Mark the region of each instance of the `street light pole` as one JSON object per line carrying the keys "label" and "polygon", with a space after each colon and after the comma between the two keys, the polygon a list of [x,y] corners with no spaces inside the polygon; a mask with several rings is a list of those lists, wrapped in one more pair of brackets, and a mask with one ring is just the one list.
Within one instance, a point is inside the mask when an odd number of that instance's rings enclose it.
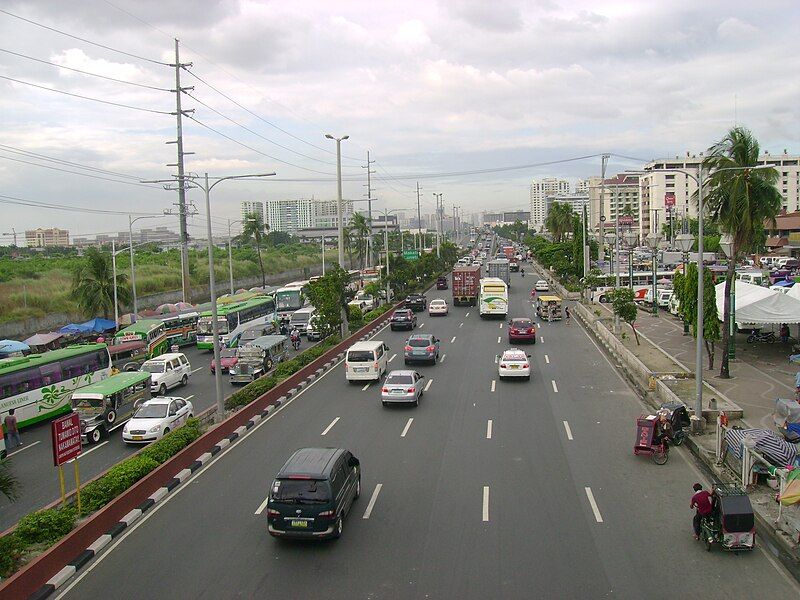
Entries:
{"label": "street light pole", "polygon": [[119,321],[118,306],[117,281],[116,265],[116,261],[115,240],[112,240],[112,263],[114,308],[115,326],[118,326]]}
{"label": "street light pole", "polygon": [[244,221],[250,219],[244,219],[232,221],[228,218],[228,247],[229,269],[229,274],[230,294],[233,295],[234,293],[233,267],[232,266],[232,242],[231,227],[238,223],[244,223]]}
{"label": "street light pole", "polygon": [[349,139],[349,135],[345,135],[340,138],[337,138],[329,134],[325,134],[325,138],[336,141],[337,161],[337,209],[338,231],[338,261],[341,268],[345,268],[344,250],[343,227],[342,187],[341,158],[341,141]]}
{"label": "street light pole", "polygon": [[325,268],[326,270],[325,263],[325,237],[324,232],[321,237],[322,257],[322,275],[325,276]]}
{"label": "street light pole", "polygon": [[132,235],[132,224],[138,220],[149,218],[160,218],[160,216],[150,215],[140,216],[132,219],[130,214],[129,217],[129,242],[130,252],[131,274],[131,283],[133,302],[133,311],[134,315],[138,315],[138,305],[135,274],[134,255],[134,247]]}

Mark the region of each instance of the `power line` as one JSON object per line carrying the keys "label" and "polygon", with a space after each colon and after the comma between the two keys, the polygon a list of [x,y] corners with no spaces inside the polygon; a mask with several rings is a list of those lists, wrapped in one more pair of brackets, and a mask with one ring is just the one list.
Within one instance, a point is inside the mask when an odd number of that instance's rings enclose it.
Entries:
{"label": "power line", "polygon": [[114,82],[154,90],[159,91],[170,92],[171,90],[154,86],[119,79],[70,67],[22,54],[6,49],[0,48],[0,52],[4,52],[18,57],[23,58],[40,63],[75,72],[85,75],[107,80]]}
{"label": "power line", "polygon": [[130,181],[124,181],[87,173],[83,173],[71,170],[48,165],[44,165],[33,162],[11,157],[4,156],[0,155],[0,159],[26,164],[47,169],[91,178],[111,182],[155,189],[161,189],[156,186]]}
{"label": "power line", "polygon": [[307,171],[327,175],[335,176],[333,173],[329,173],[312,169],[291,163],[265,153],[219,131],[202,122],[190,115],[185,115],[192,121],[214,133],[260,155],[280,163],[295,167]]}
{"label": "power line", "polygon": [[127,56],[155,64],[166,66],[171,66],[167,63],[124,51],[108,46],[74,35],[15,14],[0,8],[0,13],[2,13],[30,24],[65,36],[101,48]]}
{"label": "power line", "polygon": [[113,102],[60,90],[28,82],[1,75],[0,78],[52,92],[58,93],[69,96],[100,103],[144,112],[168,115],[172,114],[166,111],[162,111]]}
{"label": "power line", "polygon": [[0,150],[29,157],[34,157],[38,159],[44,160],[95,172],[101,173],[134,180],[138,182],[145,178],[124,173],[106,170],[49,156],[37,153],[20,148],[4,144],[0,144]]}
{"label": "power line", "polygon": [[323,160],[301,153],[261,135],[255,131],[220,112],[204,102],[200,100],[195,96],[187,92],[184,93],[188,96],[203,106],[204,106],[219,116],[223,118],[263,140],[300,156],[316,162],[320,162],[327,165],[335,166],[336,163]]}
{"label": "power line", "polygon": [[[329,154],[335,155],[335,152],[324,147],[312,143],[297,136],[264,118],[252,111],[199,76],[191,70],[186,69],[187,72],[199,81],[231,102],[235,105],[254,117],[268,125],[296,140]],[[342,156],[355,161],[361,160],[353,157]],[[235,76],[228,73],[230,75],[239,80]],[[248,84],[249,87],[254,88]]]}
{"label": "power line", "polygon": [[62,210],[68,212],[99,214],[106,214],[144,216],[162,216],[162,214],[156,213],[147,213],[124,211],[117,211],[101,209],[94,209],[83,207],[62,205],[29,200],[12,196],[4,195],[0,194],[0,203],[56,210]]}

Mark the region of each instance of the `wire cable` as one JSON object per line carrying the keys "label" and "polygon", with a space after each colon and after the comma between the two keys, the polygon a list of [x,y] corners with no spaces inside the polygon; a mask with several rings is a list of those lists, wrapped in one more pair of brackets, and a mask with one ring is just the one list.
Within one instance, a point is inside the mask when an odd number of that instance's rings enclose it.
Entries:
{"label": "wire cable", "polygon": [[144,84],[119,79],[66,66],[33,57],[2,48],[0,48],[0,52],[4,52],[18,57],[23,58],[40,63],[75,72],[85,75],[99,78],[118,83],[154,90],[158,91],[171,92],[172,90]]}
{"label": "wire cable", "polygon": [[117,211],[101,209],[94,209],[83,207],[70,206],[27,200],[17,197],[0,194],[0,203],[10,204],[40,208],[59,210],[63,210],[69,212],[75,212],[95,214],[106,214],[144,216],[163,216],[163,213],[146,213],[123,211]]}
{"label": "wire cable", "polygon": [[70,166],[90,171],[133,180],[138,182],[146,178],[119,172],[107,170],[61,159],[42,154],[37,153],[20,148],[4,144],[0,144],[0,150],[3,151],[48,161],[63,165]]}
{"label": "wire cable", "polygon": [[0,74],[0,78],[14,82],[30,86],[44,90],[61,94],[77,98],[128,109],[157,114],[170,115],[171,113],[167,111],[162,111],[113,102],[60,90],[9,77]]}
{"label": "wire cable", "polygon": [[124,51],[108,46],[80,37],[23,17],[0,8],[0,12],[9,16],[23,21],[35,26],[54,32],[79,41],[123,55],[163,66],[173,66],[168,63],[148,58]]}
{"label": "wire cable", "polygon": [[65,169],[49,165],[45,165],[16,158],[4,156],[0,155],[0,159],[26,164],[38,167],[61,172],[82,176],[100,180],[123,184],[156,189],[162,189],[159,187],[154,185],[131,181],[125,181],[102,176]]}

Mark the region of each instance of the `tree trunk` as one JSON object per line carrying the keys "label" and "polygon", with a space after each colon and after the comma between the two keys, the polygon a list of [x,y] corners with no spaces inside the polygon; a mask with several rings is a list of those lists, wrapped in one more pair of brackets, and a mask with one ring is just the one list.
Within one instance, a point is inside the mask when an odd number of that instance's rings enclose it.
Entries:
{"label": "tree trunk", "polygon": [[257,245],[257,252],[258,256],[262,282],[262,287],[266,287],[264,267],[262,257],[260,245]]}
{"label": "tree trunk", "polygon": [[637,346],[640,345],[640,344],[637,331],[636,330],[635,325],[633,322],[629,323],[629,324],[634,334]]}
{"label": "tree trunk", "polygon": [[708,369],[713,371],[714,366],[715,348],[715,344],[712,342],[707,341],[709,340],[704,340],[706,347],[708,358],[708,362],[709,364]]}
{"label": "tree trunk", "polygon": [[730,295],[730,291],[733,280],[735,276],[735,259],[731,258],[729,261],[727,274],[724,291],[724,313],[722,339],[722,353],[720,375],[721,378],[730,378],[728,352],[730,336],[730,320],[731,316]]}

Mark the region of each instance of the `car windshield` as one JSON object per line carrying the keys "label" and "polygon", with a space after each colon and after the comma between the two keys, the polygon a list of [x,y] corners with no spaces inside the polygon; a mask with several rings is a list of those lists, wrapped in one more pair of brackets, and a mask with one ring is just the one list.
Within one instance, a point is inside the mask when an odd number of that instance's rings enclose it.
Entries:
{"label": "car windshield", "polygon": [[409,318],[410,314],[409,315],[409,311],[399,311],[395,312],[394,317],[399,318]]}
{"label": "car windshield", "polygon": [[374,361],[373,352],[364,350],[362,351],[348,351],[347,358],[347,362],[369,362]]}
{"label": "car windshield", "polygon": [[446,304],[445,301],[441,300],[435,300],[431,302],[432,307],[433,306],[443,306]]}
{"label": "car windshield", "polygon": [[94,409],[103,408],[103,399],[99,398],[73,397],[73,407],[77,410],[90,410]]}
{"label": "car windshield", "polygon": [[413,376],[408,374],[390,374],[387,378],[385,383],[389,385],[407,385],[413,383]]}
{"label": "car windshield", "polygon": [[141,406],[134,415],[133,418],[164,418],[167,414],[167,404],[160,403],[156,404],[146,404]]}
{"label": "car windshield", "polygon": [[408,342],[410,346],[415,347],[427,347],[431,343],[429,339],[423,338],[411,338]]}
{"label": "car windshield", "polygon": [[272,491],[272,499],[282,502],[299,504],[310,503],[324,503],[330,501],[330,490],[328,485],[325,481],[317,480],[308,480],[280,479],[275,481]]}
{"label": "car windshield", "polygon": [[232,358],[236,356],[236,349],[234,348],[224,348],[220,350],[220,357],[223,358]]}
{"label": "car windshield", "polygon": [[503,361],[514,362],[522,362],[526,361],[526,355],[519,353],[515,353],[513,354],[508,354],[503,356]]}
{"label": "car windshield", "polygon": [[163,373],[165,369],[165,363],[162,362],[158,363],[144,363],[141,368],[141,370],[150,373]]}

